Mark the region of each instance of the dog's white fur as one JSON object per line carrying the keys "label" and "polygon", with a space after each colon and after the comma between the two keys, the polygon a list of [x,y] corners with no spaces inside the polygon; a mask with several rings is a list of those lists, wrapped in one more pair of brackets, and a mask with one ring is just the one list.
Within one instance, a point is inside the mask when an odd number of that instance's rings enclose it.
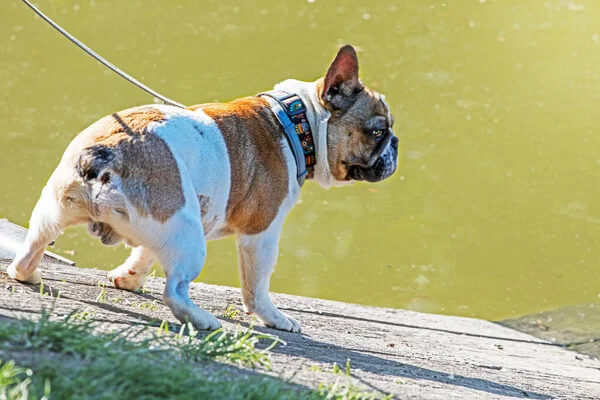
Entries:
{"label": "dog's white fur", "polygon": [[[150,124],[148,130],[162,138],[175,158],[179,169],[185,204],[164,223],[140,214],[123,193],[117,176],[108,188],[98,188],[98,198],[101,203],[99,219],[108,224],[134,247],[128,260],[107,274],[112,282],[118,281],[120,287],[132,290],[139,288],[154,261],[162,263],[167,280],[164,299],[178,319],[191,321],[197,329],[215,329],[221,326],[214,316],[195,305],[188,297],[188,286],[199,274],[204,264],[206,255],[206,241],[224,236],[226,207],[231,185],[230,163],[225,141],[216,123],[200,109],[194,111],[161,105],[151,105],[165,114],[165,121]],[[279,237],[285,217],[297,202],[300,190],[296,177],[296,164],[287,140],[281,141],[288,170],[288,193],[278,210],[276,217],[265,231],[252,235],[237,235],[243,304],[247,312],[253,312],[267,325],[279,329],[296,332],[300,331],[300,324],[277,309],[269,298],[269,280],[277,258]],[[40,282],[38,266],[47,244],[56,238],[66,226],[84,221],[75,219],[68,207],[60,206],[57,190],[64,172],[60,165],[45,186],[31,217],[29,230],[24,246],[6,272],[13,278],[32,283]],[[316,82],[285,80],[275,88],[298,94],[307,106],[307,116],[312,127],[316,146],[317,162],[315,168],[315,178],[320,185],[328,187],[336,183],[330,172],[327,156],[327,124],[330,114],[319,102]],[[197,195],[207,196],[211,199],[209,209],[202,217]],[[130,219],[124,219],[118,207],[126,207]],[[198,135],[193,125],[202,125],[203,136]],[[68,161],[63,156],[62,165]]]}

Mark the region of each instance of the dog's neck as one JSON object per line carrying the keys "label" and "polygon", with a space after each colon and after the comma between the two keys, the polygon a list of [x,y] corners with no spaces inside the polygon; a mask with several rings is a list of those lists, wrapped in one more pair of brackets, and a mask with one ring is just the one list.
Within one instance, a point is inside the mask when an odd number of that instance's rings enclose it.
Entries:
{"label": "dog's neck", "polygon": [[307,116],[312,132],[315,146],[316,158],[316,163],[314,169],[314,179],[323,187],[328,188],[335,183],[334,179],[329,167],[328,158],[327,127],[330,114],[321,104],[318,95],[317,82],[306,82],[290,79],[275,85],[274,89],[297,94],[302,100],[306,106],[307,110]]}

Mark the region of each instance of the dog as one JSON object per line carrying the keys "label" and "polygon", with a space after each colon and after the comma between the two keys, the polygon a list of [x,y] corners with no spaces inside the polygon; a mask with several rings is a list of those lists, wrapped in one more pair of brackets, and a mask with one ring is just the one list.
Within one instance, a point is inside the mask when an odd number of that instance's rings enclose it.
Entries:
{"label": "dog", "polygon": [[360,181],[377,182],[389,177],[397,170],[398,140],[392,129],[394,121],[384,96],[366,87],[360,80],[357,53],[351,45],[340,48],[324,77],[310,83],[289,79],[275,86],[275,91],[222,103],[211,103],[182,108],[166,105],[150,105],[131,108],[102,118],[78,134],[68,146],[58,166],[49,179],[32,213],[29,230],[23,247],[7,270],[10,277],[28,283],[40,283],[38,266],[46,247],[69,225],[83,224],[107,246],[122,241],[133,249],[123,264],[108,273],[108,277],[115,287],[128,290],[139,289],[155,260],[163,266],[166,279],[163,299],[178,320],[191,323],[198,330],[213,330],[221,327],[217,318],[192,302],[188,295],[189,284],[199,275],[205,261],[206,241],[236,234],[243,305],[246,313],[255,313],[266,326],[285,331],[300,332],[300,323],[277,309],[269,297],[269,280],[278,256],[278,242],[284,219],[297,201],[304,179],[313,179],[325,188]]}

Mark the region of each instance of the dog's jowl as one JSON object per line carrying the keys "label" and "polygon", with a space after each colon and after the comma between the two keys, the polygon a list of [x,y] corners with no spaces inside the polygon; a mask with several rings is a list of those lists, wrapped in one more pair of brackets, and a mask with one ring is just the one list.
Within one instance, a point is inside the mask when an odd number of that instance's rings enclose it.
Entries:
{"label": "dog's jowl", "polygon": [[351,46],[344,46],[339,51],[324,77],[314,82],[288,80],[276,85],[273,91],[224,103],[201,104],[185,109],[163,105],[151,105],[133,108],[104,117],[83,131],[72,141],[45,187],[33,211],[25,244],[9,268],[8,275],[22,281],[36,283],[41,279],[37,268],[46,246],[66,227],[77,224],[88,224],[91,233],[100,237],[105,245],[123,241],[132,248],[131,255],[122,265],[109,272],[108,277],[116,287],[131,290],[139,289],[153,262],[159,261],[167,277],[163,300],[181,322],[189,321],[198,329],[217,329],[220,325],[216,318],[193,303],[188,296],[188,286],[200,273],[206,258],[206,241],[229,235],[237,235],[243,304],[247,312],[253,312],[268,326],[295,332],[300,331],[300,323],[278,310],[269,298],[269,279],[277,258],[279,237],[285,217],[296,202],[305,179],[315,179],[323,188],[363,180],[373,182],[385,179],[395,172],[397,159],[397,139],[392,132],[393,118],[383,96],[367,88],[359,79],[357,55]]}

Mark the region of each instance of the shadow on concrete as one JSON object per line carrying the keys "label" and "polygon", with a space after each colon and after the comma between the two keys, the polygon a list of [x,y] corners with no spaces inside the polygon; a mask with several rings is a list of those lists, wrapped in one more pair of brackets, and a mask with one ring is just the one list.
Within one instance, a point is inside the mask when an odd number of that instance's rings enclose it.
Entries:
{"label": "shadow on concrete", "polygon": [[404,378],[426,380],[449,385],[459,386],[500,396],[522,398],[549,399],[553,396],[534,392],[480,378],[474,378],[429,369],[394,361],[351,349],[316,340],[305,335],[291,334],[263,327],[255,327],[255,331],[278,336],[287,342],[287,346],[277,346],[270,351],[330,364],[336,363],[341,366],[345,365],[347,359],[351,360],[352,369],[357,369],[374,374],[381,374]]}

